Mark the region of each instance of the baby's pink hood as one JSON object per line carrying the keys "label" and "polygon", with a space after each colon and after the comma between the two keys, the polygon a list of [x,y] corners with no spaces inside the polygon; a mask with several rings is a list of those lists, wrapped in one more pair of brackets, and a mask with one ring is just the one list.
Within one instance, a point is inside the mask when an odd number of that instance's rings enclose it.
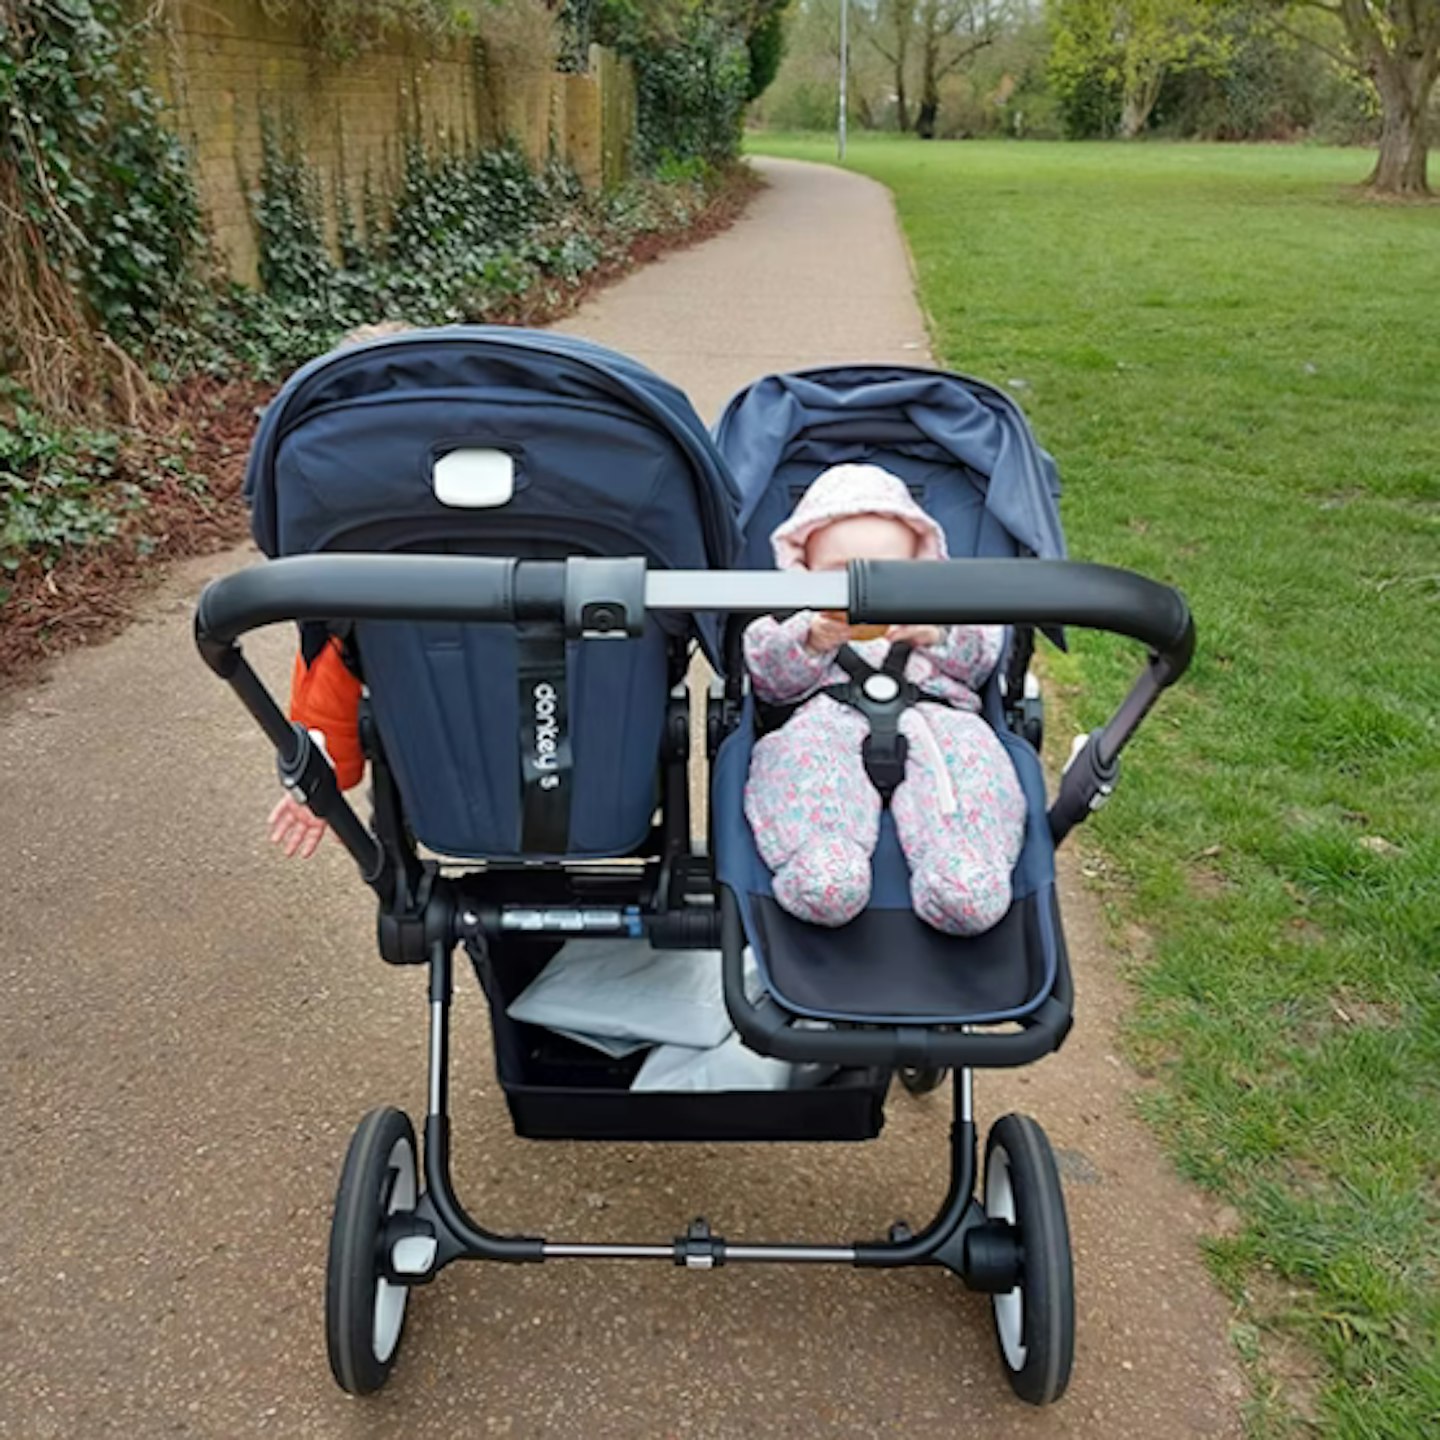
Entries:
{"label": "baby's pink hood", "polygon": [[945,536],[939,524],[918,505],[901,479],[876,464],[848,463],[831,467],[820,474],[807,490],[789,519],[777,528],[771,536],[777,566],[782,569],[805,568],[805,546],[816,531],[837,520],[864,515],[877,515],[898,518],[915,531],[920,541],[916,559],[947,559]]}

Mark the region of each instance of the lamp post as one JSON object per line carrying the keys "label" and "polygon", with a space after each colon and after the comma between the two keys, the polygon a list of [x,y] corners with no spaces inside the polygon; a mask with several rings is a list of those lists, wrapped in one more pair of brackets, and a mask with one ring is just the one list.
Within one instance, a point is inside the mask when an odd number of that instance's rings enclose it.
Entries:
{"label": "lamp post", "polygon": [[848,0],[840,0],[840,63],[839,86],[838,137],[838,158],[842,163],[846,157],[847,92],[848,56]]}

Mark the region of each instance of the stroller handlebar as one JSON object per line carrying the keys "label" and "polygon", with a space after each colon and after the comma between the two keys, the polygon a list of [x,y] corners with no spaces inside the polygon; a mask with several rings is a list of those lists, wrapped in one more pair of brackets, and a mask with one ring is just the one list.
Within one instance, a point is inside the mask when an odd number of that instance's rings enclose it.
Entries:
{"label": "stroller handlebar", "polygon": [[1074,626],[1112,631],[1146,643],[1161,661],[1167,686],[1183,673],[1194,649],[1194,629],[1185,600],[1169,586],[1116,567],[1060,560],[855,561],[847,572],[647,570],[644,560],[577,557],[564,561],[523,561],[512,558],[382,554],[327,555],[284,558],[221,578],[206,587],[196,612],[196,640],[208,664],[219,669],[233,642],[250,629],[285,620],[385,620],[473,622],[562,621],[574,637],[640,634],[646,611],[756,613],[807,608],[845,610],[860,623],[1006,623],[1045,627]]}
{"label": "stroller handlebar", "polygon": [[[559,560],[401,554],[329,554],[280,559],[215,580],[202,592],[195,619],[196,644],[207,664],[233,687],[277,746],[283,767],[309,764],[303,741],[245,662],[236,640],[250,629],[285,620],[370,620],[561,624],[572,638],[620,638],[642,634],[648,612],[757,614],[798,609],[844,609],[856,623],[988,623],[1101,629],[1139,640],[1150,648],[1149,664],[1109,721],[1071,759],[1049,818],[1056,843],[1112,793],[1121,752],[1163,691],[1183,674],[1193,655],[1196,633],[1187,604],[1177,590],[1129,571],[1097,564],[1039,559],[971,559],[936,562],[854,561],[845,572],[649,570],[643,558],[575,557]],[[372,846],[342,798],[320,797],[364,868],[383,881]]]}

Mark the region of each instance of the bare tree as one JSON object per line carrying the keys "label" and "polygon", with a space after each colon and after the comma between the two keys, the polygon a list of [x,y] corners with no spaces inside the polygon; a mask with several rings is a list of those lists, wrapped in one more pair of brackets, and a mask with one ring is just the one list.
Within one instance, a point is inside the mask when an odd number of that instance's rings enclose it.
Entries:
{"label": "bare tree", "polygon": [[998,30],[998,6],[991,0],[921,0],[919,7],[919,25],[921,44],[921,81],[920,102],[916,117],[916,131],[924,139],[934,138],[940,99],[940,81],[964,65],[974,55],[995,41]]}
{"label": "bare tree", "polygon": [[871,43],[892,66],[898,126],[903,133],[911,129],[907,90],[907,76],[911,43],[916,21],[916,6],[913,0],[879,0],[870,32]]}
{"label": "bare tree", "polygon": [[[913,129],[923,138],[933,138],[939,107],[941,82],[997,37],[999,26],[999,0],[879,0],[869,32],[871,43],[892,66],[898,124],[902,131]],[[919,99],[912,116],[910,85],[918,70]]]}

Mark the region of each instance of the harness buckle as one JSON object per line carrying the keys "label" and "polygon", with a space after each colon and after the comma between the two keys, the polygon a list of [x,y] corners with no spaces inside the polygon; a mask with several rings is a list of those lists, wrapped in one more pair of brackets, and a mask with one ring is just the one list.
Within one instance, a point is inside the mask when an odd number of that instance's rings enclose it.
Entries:
{"label": "harness buckle", "polygon": [[864,680],[861,686],[862,693],[869,701],[882,705],[887,705],[895,701],[901,694],[901,683],[899,679],[883,672],[877,672]]}
{"label": "harness buckle", "polygon": [[[862,713],[870,731],[863,744],[862,759],[867,776],[886,806],[904,777],[909,743],[899,727],[900,717],[922,697],[918,687],[904,676],[912,646],[905,642],[893,643],[882,667],[873,666],[849,646],[841,647],[835,658],[848,679],[816,691]],[[769,706],[756,702],[756,714],[762,733],[779,727],[798,706]]]}

